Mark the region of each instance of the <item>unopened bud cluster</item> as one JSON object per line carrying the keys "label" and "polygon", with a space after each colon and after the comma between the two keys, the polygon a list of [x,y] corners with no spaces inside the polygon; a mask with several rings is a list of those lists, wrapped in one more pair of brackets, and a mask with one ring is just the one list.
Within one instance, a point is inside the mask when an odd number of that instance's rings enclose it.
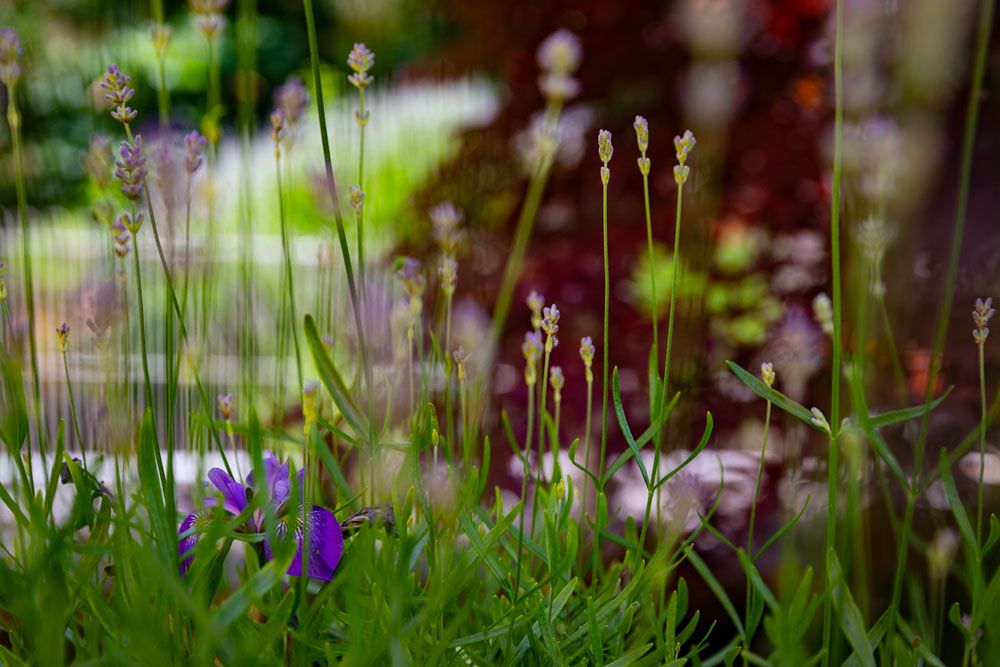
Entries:
{"label": "unopened bud cluster", "polygon": [[447,298],[451,298],[454,294],[456,288],[458,267],[457,261],[452,258],[445,256],[442,260],[439,270],[439,277],[441,281],[441,289],[443,293]]}
{"label": "unopened bud cluster", "polygon": [[636,159],[640,172],[644,176],[649,176],[651,164],[649,159],[646,155],[648,149],[649,135],[648,121],[642,116],[636,115],[633,126],[636,134],[637,142],[640,153],[640,157]]}
{"label": "unopened bud cluster", "polygon": [[761,378],[768,387],[772,387],[776,378],[772,363],[768,362],[764,362],[761,366]]}
{"label": "unopened bud cluster", "polygon": [[186,172],[190,175],[194,174],[200,167],[203,163],[203,153],[204,149],[207,144],[207,139],[195,130],[184,137],[185,151],[185,157],[184,162]]}
{"label": "unopened bud cluster", "polygon": [[593,373],[592,369],[595,352],[596,351],[590,336],[581,338],[579,353],[585,367],[586,380],[588,384],[593,383]]}
{"label": "unopened bud cluster", "polygon": [[63,321],[56,329],[56,333],[58,348],[61,353],[66,353],[68,346],[68,339],[70,328],[67,322]]}
{"label": "unopened bud cluster", "polygon": [[680,187],[685,183],[690,173],[690,169],[686,164],[687,159],[696,142],[694,135],[690,130],[686,130],[682,136],[675,136],[674,142],[678,164],[674,168],[675,180]]}
{"label": "unopened bud cluster", "polygon": [[422,297],[425,287],[425,280],[420,261],[410,257],[404,257],[399,262],[396,274],[402,283],[408,296],[411,316],[415,319],[419,316],[422,310]]}
{"label": "unopened bud cluster", "polygon": [[989,334],[988,322],[994,316],[995,311],[992,305],[992,298],[981,299],[977,298],[972,315],[976,329],[973,330],[973,335],[975,342],[979,345],[983,345]]}
{"label": "unopened bud cluster", "polygon": [[470,356],[465,350],[464,346],[460,346],[453,354],[453,358],[455,362],[457,377],[460,382],[464,381],[466,378],[466,364],[470,358]]}
{"label": "unopened bud cluster", "polygon": [[125,224],[124,218],[128,216],[127,212],[117,217],[111,227],[111,231],[114,243],[113,249],[116,255],[120,258],[127,256],[131,246],[131,237],[128,228]]}
{"label": "unopened bud cluster", "polygon": [[428,212],[433,228],[434,237],[443,254],[454,257],[456,255],[460,239],[460,226],[464,219],[464,213],[450,201],[445,201],[431,208]]}
{"label": "unopened bud cluster", "polygon": [[598,145],[599,157],[603,164],[601,171],[601,179],[603,184],[607,185],[610,179],[610,172],[608,165],[613,155],[612,134],[608,130],[600,129],[598,136]]}
{"label": "unopened bud cluster", "polygon": [[533,331],[525,334],[524,342],[522,344],[522,353],[526,361],[525,372],[525,382],[529,387],[533,387],[537,380],[537,362],[543,346],[541,334]]}
{"label": "unopened bud cluster", "polygon": [[560,318],[561,314],[557,306],[554,304],[543,309],[543,317],[541,323],[541,329],[546,335],[545,348],[546,352],[551,352],[552,349],[558,345],[558,339],[556,335],[559,330],[558,322]]}
{"label": "unopened bud cluster", "polygon": [[220,414],[225,421],[230,421],[233,415],[234,401],[234,396],[230,393],[218,395],[217,400],[218,409]]}
{"label": "unopened bud cluster", "polygon": [[562,368],[559,366],[553,366],[550,371],[550,384],[554,393],[554,399],[557,404],[561,403],[562,394],[562,390],[565,384],[565,377]]}

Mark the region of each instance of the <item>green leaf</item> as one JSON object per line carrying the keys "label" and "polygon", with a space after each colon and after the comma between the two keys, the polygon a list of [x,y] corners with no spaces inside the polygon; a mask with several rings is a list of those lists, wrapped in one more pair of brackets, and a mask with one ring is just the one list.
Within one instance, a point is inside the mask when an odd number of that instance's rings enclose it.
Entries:
{"label": "green leaf", "polygon": [[[873,653],[877,648],[888,630],[889,623],[892,617],[891,609],[887,609],[870,629],[867,634],[867,639]],[[860,667],[861,663],[857,655],[852,653],[843,664],[842,667]]]}
{"label": "green leaf", "polygon": [[978,543],[976,539],[975,532],[967,515],[958,493],[948,462],[947,453],[942,449],[939,465],[942,484],[947,500],[969,554],[975,554],[978,550]]}
{"label": "green leaf", "polygon": [[878,432],[872,418],[869,417],[863,390],[860,380],[857,374],[851,371],[847,372],[853,407],[862,428],[876,452],[904,488],[908,488],[909,482],[906,475],[885,441]]}
{"label": "green leaf", "polygon": [[626,419],[621,401],[619,381],[618,367],[616,366],[613,371],[612,384],[612,392],[615,411],[622,432],[637,464],[647,489],[650,489],[650,479],[636,442]]}
{"label": "green leaf", "polygon": [[29,427],[28,415],[19,366],[14,359],[4,350],[0,348],[0,375],[2,375],[2,392],[0,392],[0,437],[11,451],[11,456],[18,456],[28,435]]}
{"label": "green leaf", "polygon": [[711,412],[706,412],[706,424],[699,442],[692,452],[677,466],[658,480],[655,488],[659,488],[693,461],[696,456],[706,447],[713,431],[714,424]]}
{"label": "green leaf", "polygon": [[989,519],[990,527],[988,538],[982,548],[982,555],[984,559],[997,543],[1000,538],[1000,522],[995,514],[991,514]]}
{"label": "green leaf", "polygon": [[324,344],[319,335],[314,319],[310,314],[306,314],[304,320],[305,338],[312,355],[322,382],[331,396],[338,409],[359,438],[367,438],[367,431],[364,425],[365,421],[360,410],[354,402],[347,387],[335,366]]}
{"label": "green leaf", "polygon": [[834,606],[838,614],[841,626],[848,641],[863,667],[875,667],[876,665],[872,648],[869,643],[862,615],[853,598],[849,589],[844,583],[842,569],[834,550],[830,549],[827,553],[827,560],[829,567],[827,578],[831,591]]}
{"label": "green leaf", "polygon": [[763,381],[750,373],[734,362],[726,360],[726,364],[729,368],[748,388],[759,396],[769,401],[779,408],[796,417],[812,428],[825,433],[825,430],[813,422],[813,415],[810,410],[772,387],[768,387]]}
{"label": "green leaf", "polygon": [[947,388],[940,396],[929,404],[924,404],[870,416],[872,427],[879,428],[911,420],[921,416],[937,407],[950,395],[954,388],[953,384]]}
{"label": "green leaf", "polygon": [[175,527],[167,512],[160,475],[161,464],[159,448],[157,444],[152,409],[147,407],[140,426],[138,457],[138,466],[140,483],[146,502],[155,538],[162,556],[169,562],[175,561],[177,556]]}

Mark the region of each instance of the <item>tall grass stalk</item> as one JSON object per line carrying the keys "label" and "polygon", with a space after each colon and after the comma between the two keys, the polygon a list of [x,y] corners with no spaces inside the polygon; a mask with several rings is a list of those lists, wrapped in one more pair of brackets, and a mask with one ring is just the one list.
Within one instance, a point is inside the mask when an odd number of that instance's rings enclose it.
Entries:
{"label": "tall grass stalk", "polygon": [[[605,497],[605,471],[607,447],[608,423],[609,361],[610,285],[610,269],[608,227],[608,185],[610,178],[610,170],[607,166],[612,156],[611,133],[601,130],[599,134],[599,154],[603,164],[601,169],[602,193],[602,233],[604,290],[603,297],[602,362],[602,402],[601,435],[598,474],[598,484],[596,501],[599,508]],[[596,585],[598,568],[600,564],[601,538],[602,525],[601,512],[598,508],[593,540],[592,567],[592,585]]]}
{"label": "tall grass stalk", "polygon": [[[833,175],[831,197],[830,241],[833,318],[833,327],[831,365],[831,389],[829,444],[828,457],[826,537],[825,560],[825,573],[831,572],[832,558],[836,557],[836,543],[839,435],[840,427],[840,404],[842,341],[842,313],[840,235],[843,116],[843,64],[844,0],[837,0],[835,12],[834,86],[835,94],[834,145]],[[826,667],[834,658],[832,617],[833,611],[833,595],[828,593],[824,598],[823,609],[823,650],[822,665]]]}
{"label": "tall grass stalk", "polygon": [[[332,205],[339,244],[343,258],[358,341],[362,370],[370,394],[374,392],[371,366],[355,276],[349,250],[334,177],[323,95],[315,22],[312,0],[303,0],[303,4],[306,21],[311,65],[324,159],[325,173],[325,183]],[[366,435],[369,439],[369,447],[373,446],[371,431]]]}
{"label": "tall grass stalk", "polygon": [[296,305],[296,293],[290,248],[290,236],[287,225],[285,201],[283,186],[280,154],[276,149],[275,159],[276,179],[283,260],[285,275],[284,283],[287,289],[287,298],[290,315],[291,335],[295,352],[298,387],[299,392],[304,388],[301,355],[298,335],[298,319]]}
{"label": "tall grass stalk", "polygon": [[[928,408],[932,402],[941,367],[941,360],[950,320],[965,225],[977,126],[987,54],[993,25],[994,0],[983,0],[980,5],[973,69],[967,100],[960,160],[959,183],[956,195],[954,222],[948,262],[939,311],[937,317],[924,397],[924,403]],[[903,575],[906,570],[916,501],[921,489],[921,479],[931,411],[927,408],[922,415],[914,451],[913,468],[898,545],[897,562],[890,605],[891,622],[889,628],[895,628],[903,586]]]}

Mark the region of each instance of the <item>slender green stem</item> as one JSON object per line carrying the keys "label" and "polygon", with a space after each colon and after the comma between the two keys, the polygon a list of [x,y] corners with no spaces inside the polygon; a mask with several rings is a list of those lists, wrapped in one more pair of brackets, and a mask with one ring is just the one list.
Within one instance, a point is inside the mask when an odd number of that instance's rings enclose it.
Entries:
{"label": "slender green stem", "polygon": [[446,296],[445,307],[445,322],[443,360],[443,365],[445,373],[445,403],[446,437],[450,459],[454,460],[453,446],[454,440],[454,418],[452,406],[453,402],[452,381],[453,369],[451,351],[452,305],[453,294],[449,292]]}
{"label": "slender green stem", "polygon": [[[591,430],[592,412],[593,382],[592,373],[589,367],[587,369],[587,392],[585,418],[584,449],[584,467],[589,470],[591,459]],[[583,486],[581,517],[586,517],[589,510],[588,499],[588,492],[590,484],[590,479],[583,479]],[[584,557],[584,551],[581,547],[580,552],[580,570],[583,571]],[[598,492],[595,487],[595,494]]]}
{"label": "slender green stem", "polygon": [[980,343],[978,347],[978,357],[981,413],[980,436],[980,462],[978,480],[977,513],[977,542],[981,547],[984,503],[984,476],[986,447],[985,447],[986,417],[987,408],[986,401],[984,344]]}
{"label": "slender green stem", "polygon": [[[358,186],[367,196],[364,179],[365,147],[365,133],[367,122],[365,103],[364,87],[359,87],[359,115],[358,119],[359,129],[359,153],[358,176]],[[365,273],[364,252],[364,205],[358,208],[357,221],[357,244],[358,272],[362,297],[365,291],[364,280]]]}
{"label": "slender green stem", "polygon": [[[676,208],[669,312],[668,310],[667,338],[664,353],[664,365],[660,393],[660,402],[654,419],[660,419],[665,412],[668,400],[673,338],[677,296],[677,287],[680,271],[680,235],[683,205],[683,184],[679,184]],[[660,461],[666,424],[660,423],[654,438],[654,456],[651,474],[651,485],[645,511],[639,546],[640,550],[644,548],[644,541],[646,536],[654,488],[656,497],[656,517],[658,526],[661,521],[661,486],[658,486]]]}
{"label": "slender green stem", "polygon": [[[598,505],[605,493],[604,482],[607,444],[608,418],[609,334],[610,306],[610,269],[608,231],[607,182],[602,182],[602,228],[603,250],[604,290],[602,360],[603,373],[602,378],[602,424],[600,450],[597,498]],[[592,584],[596,583],[600,554],[601,530],[603,529],[598,515],[593,544],[592,577]]]}
{"label": "slender green stem", "polygon": [[[520,498],[523,504],[519,518],[518,539],[516,553],[515,581],[512,604],[517,604],[520,595],[521,565],[522,561],[524,533],[525,529],[524,525],[527,508],[526,503],[528,480],[531,475],[529,455],[532,450],[532,439],[534,428],[534,387],[529,383],[528,390],[528,404],[526,441],[521,453],[523,474]],[[537,518],[533,516],[533,524]],[[537,480],[536,482],[536,495],[537,493]]]}
{"label": "slender green stem", "polygon": [[901,598],[903,573],[906,568],[914,506],[921,484],[922,470],[929,424],[930,407],[940,371],[941,358],[949,324],[965,225],[979,108],[988,50],[993,23],[994,0],[983,0],[980,7],[973,73],[968,94],[960,163],[959,187],[956,196],[955,215],[949,257],[940,310],[937,317],[933,347],[928,372],[924,401],[926,408],[921,419],[915,448],[911,487],[908,491],[906,510],[901,530],[897,568],[890,606],[892,621],[888,627],[894,628]]}
{"label": "slender green stem", "polygon": [[[21,244],[25,299],[28,323],[28,338],[33,384],[32,390],[35,409],[36,435],[43,462],[43,468],[47,468],[47,440],[44,422],[42,416],[36,335],[36,319],[34,299],[32,256],[27,218],[27,206],[26,189],[23,166],[23,149],[21,135],[21,122],[22,118],[17,105],[17,84],[8,87],[8,99],[7,118],[11,134],[19,224],[21,231]],[[29,476],[34,484],[33,466],[29,466]],[[31,451],[30,438],[28,438],[28,455],[30,460]]]}
{"label": "slender green stem", "polygon": [[[138,308],[138,318],[140,337],[141,354],[144,383],[144,392],[146,407],[151,410],[154,426],[153,431],[156,435],[155,418],[156,413],[148,364],[147,341],[145,325],[143,294],[139,253],[139,245],[137,234],[133,233],[133,256]],[[133,208],[133,220],[135,220],[135,213]],[[161,472],[161,476],[165,479],[165,475]]]}
{"label": "slender green stem", "polygon": [[[760,495],[766,456],[766,450],[771,414],[771,402],[767,401],[764,430],[758,468],[756,473],[754,491],[750,508],[750,515],[748,527],[747,553],[751,559],[755,559],[753,547],[757,507]],[[752,638],[749,632],[751,607],[753,588],[748,575],[746,583],[745,626],[747,630],[747,635],[742,652],[744,665],[748,665]]]}
{"label": "slender green stem", "polygon": [[658,295],[656,281],[656,269],[651,222],[650,203],[648,177],[648,171],[642,169],[644,204],[648,252],[649,269],[650,273],[652,334],[651,356],[656,365],[654,373],[659,375],[659,353],[658,349],[659,337],[658,330],[659,308]]}
{"label": "slender green stem", "polygon": [[538,436],[535,478],[535,485],[532,504],[533,520],[531,531],[533,539],[535,535],[535,528],[540,524],[537,520],[539,508],[539,493],[545,478],[543,463],[545,435],[546,404],[549,369],[551,350],[551,337],[547,337],[544,350],[542,382],[538,385],[538,401],[539,405],[538,416]]}
{"label": "slender green stem", "polygon": [[[826,543],[826,572],[830,571],[831,564],[830,555],[836,551],[838,460],[838,436],[840,425],[840,398],[842,343],[842,307],[840,241],[840,202],[841,196],[843,113],[843,64],[844,0],[837,0],[836,7],[834,69],[835,105],[833,179],[832,185],[830,235],[834,330],[832,339],[830,433],[828,456]],[[824,597],[823,612],[823,652],[822,665],[826,667],[833,660],[832,595]]]}
{"label": "slender green stem", "polygon": [[69,372],[67,357],[64,351],[62,355],[63,360],[64,374],[66,383],[71,415],[75,434],[77,439],[77,443],[81,450],[83,464],[84,468],[87,468],[86,446],[84,442],[79,424],[73,390]]}

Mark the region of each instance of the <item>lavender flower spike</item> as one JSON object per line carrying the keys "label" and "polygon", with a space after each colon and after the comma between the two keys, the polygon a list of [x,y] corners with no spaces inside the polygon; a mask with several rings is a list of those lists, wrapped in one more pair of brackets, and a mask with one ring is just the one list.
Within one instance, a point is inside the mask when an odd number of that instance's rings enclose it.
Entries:
{"label": "lavender flower spike", "polygon": [[0,29],[0,80],[9,88],[13,87],[19,78],[21,73],[20,58],[23,54],[23,48],[15,29],[8,27]]}
{"label": "lavender flower spike", "polygon": [[[293,536],[297,543],[297,550],[287,572],[291,576],[303,576],[303,543],[307,526],[310,551],[307,576],[327,581],[331,580],[343,553],[343,537],[340,525],[331,511],[319,506],[305,507],[301,496],[304,469],[297,472],[298,498],[292,498],[293,480],[290,463],[282,463],[271,454],[263,459],[265,478],[259,485],[251,473],[246,480],[246,486],[235,481],[223,470],[216,468],[209,471],[208,477],[221,496],[221,509],[232,518],[246,510],[251,489],[254,495],[266,494],[266,498],[277,518],[275,533],[280,541]],[[179,548],[182,575],[190,566],[198,536],[197,531],[180,539]],[[183,535],[193,528],[202,527],[212,520],[213,515],[205,510],[196,510],[188,515],[180,525],[179,534]],[[257,510],[237,531],[245,533],[262,533],[266,531],[263,511]],[[273,559],[273,546],[268,535],[263,541],[263,554],[266,559]],[[217,504],[220,498],[208,499]]]}
{"label": "lavender flower spike", "polygon": [[185,169],[189,175],[193,174],[200,168],[203,163],[203,153],[204,149],[207,144],[207,139],[195,130],[184,137],[185,149]]}
{"label": "lavender flower spike", "polygon": [[115,63],[107,68],[100,85],[106,91],[105,98],[114,108],[110,114],[113,118],[126,125],[136,118],[137,112],[126,105],[135,94],[135,90],[129,87],[131,77],[123,73]]}
{"label": "lavender flower spike", "polygon": [[142,136],[137,134],[131,143],[124,140],[120,143],[120,159],[115,162],[115,175],[122,183],[121,193],[129,199],[136,200],[143,194],[147,171],[145,164],[146,160],[142,153]]}

